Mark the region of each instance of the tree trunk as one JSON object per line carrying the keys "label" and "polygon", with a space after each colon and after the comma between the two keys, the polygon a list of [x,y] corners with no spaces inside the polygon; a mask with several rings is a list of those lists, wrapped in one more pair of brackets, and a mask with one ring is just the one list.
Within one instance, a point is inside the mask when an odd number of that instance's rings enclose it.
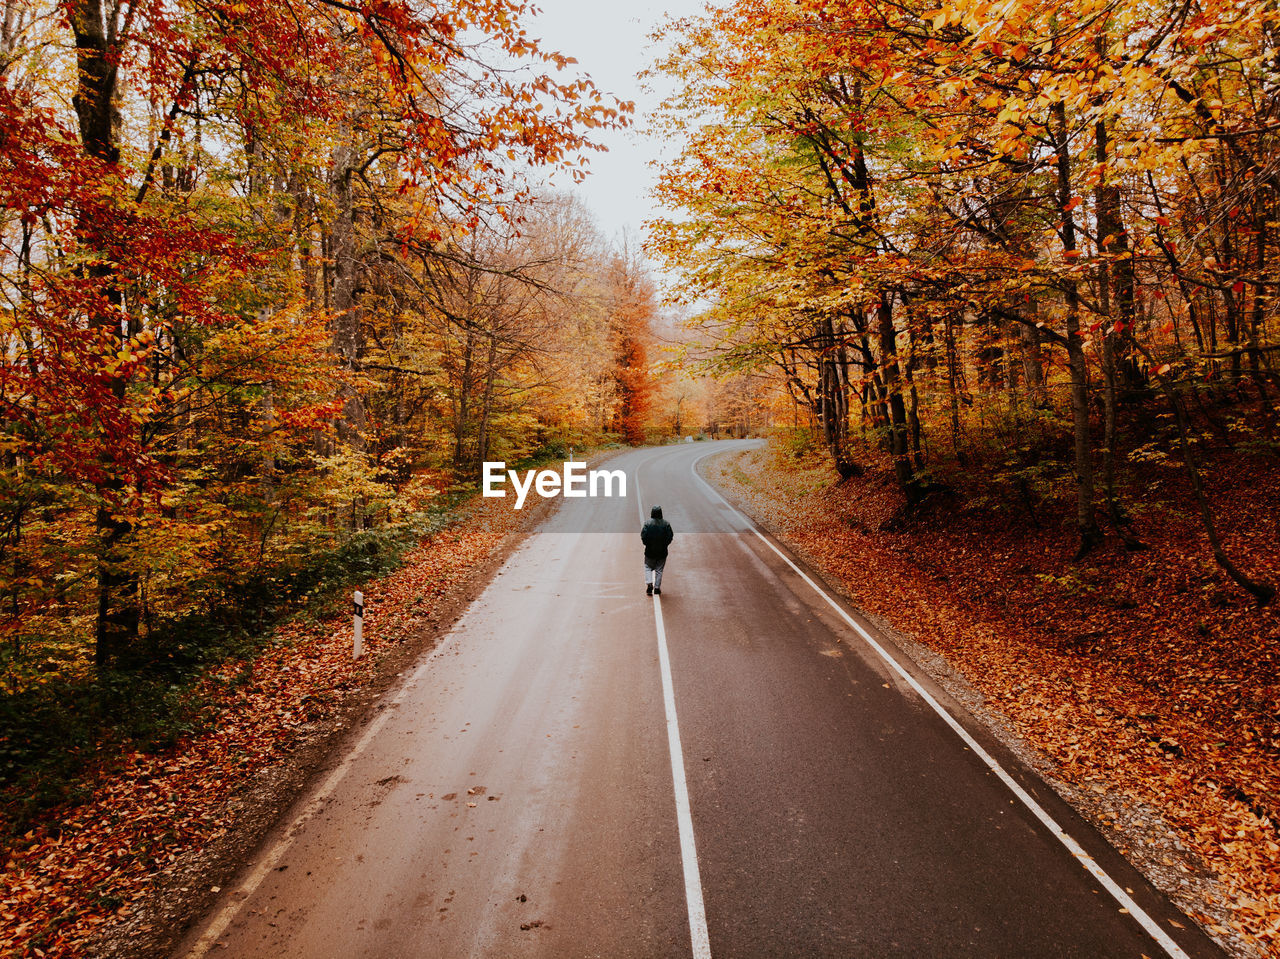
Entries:
{"label": "tree trunk", "polygon": [[[358,369],[362,354],[361,313],[358,301],[361,268],[357,254],[357,232],[352,179],[354,162],[352,136],[343,123],[340,128],[333,154],[333,173],[330,189],[334,204],[334,217],[331,229],[332,285],[332,349],[340,364],[351,374]],[[355,385],[347,379],[338,386],[338,396],[343,402],[343,412],[337,424],[338,441],[342,446],[363,452],[366,447],[365,435],[367,420],[363,402]]]}
{"label": "tree trunk", "polygon": [[[97,612],[95,630],[95,666],[101,671],[117,661],[136,639],[140,620],[138,575],[128,567],[124,544],[134,528],[122,512],[125,508],[122,494],[127,486],[125,478],[108,465],[107,478],[98,483],[96,490],[99,505],[94,516],[99,540]],[[73,103],[78,120],[81,146],[85,154],[109,168],[118,164],[119,150],[116,140],[117,69],[113,39],[118,26],[105,23],[101,0],[76,0],[68,14],[75,37],[78,77]],[[126,333],[122,316],[124,300],[118,285],[116,267],[102,258],[94,258],[84,268],[85,274],[102,293],[107,308],[89,317],[89,324],[120,345]],[[100,226],[91,210],[79,212],[79,231],[90,247],[101,246]],[[124,404],[128,385],[122,375],[110,374],[111,393],[121,408]]]}
{"label": "tree trunk", "polygon": [[960,434],[961,430],[960,413],[959,381],[960,377],[959,360],[952,316],[949,311],[944,318],[944,334],[950,405],[950,420],[954,454],[961,465],[965,465],[967,459],[960,446]]}
{"label": "tree trunk", "polygon": [[1129,520],[1122,507],[1116,485],[1116,464],[1119,459],[1116,410],[1117,383],[1114,334],[1107,334],[1103,341],[1102,365],[1104,376],[1104,443],[1102,453],[1102,478],[1109,519],[1113,528],[1128,550],[1139,550],[1146,547],[1131,533]]}
{"label": "tree trunk", "polygon": [[[1066,330],[1068,361],[1071,384],[1075,464],[1077,483],[1077,527],[1080,540],[1077,560],[1092,550],[1102,539],[1094,513],[1095,488],[1091,453],[1092,442],[1088,403],[1088,374],[1080,328],[1080,298],[1077,280],[1070,274],[1062,279],[1066,306]],[[1051,108],[1056,142],[1058,199],[1063,218],[1062,238],[1064,251],[1071,260],[1078,252],[1074,216],[1069,208],[1072,196],[1069,143],[1065,105],[1059,101]]]}
{"label": "tree trunk", "polygon": [[[1104,437],[1102,453],[1102,475],[1105,500],[1110,523],[1128,550],[1142,549],[1143,545],[1132,533],[1117,490],[1116,477],[1121,456],[1118,447],[1117,418],[1117,396],[1121,386],[1117,368],[1118,353],[1131,336],[1135,320],[1134,273],[1123,215],[1119,188],[1108,181],[1109,147],[1109,131],[1104,120],[1095,122],[1095,159],[1102,171],[1102,178],[1095,192],[1098,241],[1100,258],[1099,297],[1103,311],[1111,320],[1111,327],[1104,331],[1102,346],[1102,366],[1104,377]],[[1126,378],[1125,388],[1130,391],[1135,385]]]}
{"label": "tree trunk", "polygon": [[491,334],[489,338],[489,344],[485,384],[482,399],[482,407],[477,444],[476,458],[472,468],[478,475],[482,463],[488,458],[489,432],[497,367],[497,337]]}
{"label": "tree trunk", "polygon": [[[1260,282],[1254,285],[1248,339],[1249,347],[1250,373],[1259,391],[1261,405],[1265,413],[1273,413],[1273,406],[1265,384],[1269,379],[1272,385],[1280,386],[1280,379],[1265,361],[1266,354],[1258,348],[1269,306],[1270,295],[1264,285]],[[1269,214],[1266,208],[1269,201],[1267,197],[1255,198],[1254,235],[1254,260],[1253,265],[1256,278],[1260,279],[1266,271],[1269,223],[1274,221],[1274,216]]]}
{"label": "tree trunk", "polygon": [[1028,397],[1032,405],[1037,408],[1044,408],[1047,404],[1046,389],[1040,333],[1033,318],[1030,323],[1021,324],[1019,341],[1024,380]]}
{"label": "tree trunk", "polygon": [[467,463],[466,439],[469,431],[471,384],[473,374],[475,346],[475,331],[469,327],[467,331],[463,349],[462,365],[460,373],[460,381],[457,386],[456,414],[454,436],[454,470],[461,475],[465,474]]}
{"label": "tree trunk", "polygon": [[890,422],[889,427],[890,451],[894,461],[895,478],[906,497],[909,506],[915,505],[921,498],[920,485],[915,478],[910,453],[910,444],[906,408],[903,396],[901,372],[898,367],[897,336],[889,293],[884,291],[877,309],[881,355],[881,366],[886,391]]}
{"label": "tree trunk", "polygon": [[838,473],[843,480],[860,473],[861,469],[852,457],[849,445],[849,415],[847,369],[847,358],[843,344],[838,342],[833,321],[828,315],[818,320],[819,380],[819,418],[827,445]]}

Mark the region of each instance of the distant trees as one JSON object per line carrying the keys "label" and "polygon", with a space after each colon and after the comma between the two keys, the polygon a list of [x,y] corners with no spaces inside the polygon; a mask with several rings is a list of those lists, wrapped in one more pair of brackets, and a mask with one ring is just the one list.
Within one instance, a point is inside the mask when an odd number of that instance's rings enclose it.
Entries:
{"label": "distant trees", "polygon": [[[1274,594],[1233,565],[1217,536],[1196,450],[1225,423],[1274,449],[1277,332],[1274,227],[1279,150],[1273,122],[1280,81],[1272,51],[1278,14],[1263,7],[993,3],[889,4],[866,0],[833,3],[741,0],[668,29],[669,55],[658,66],[685,82],[666,107],[666,124],[687,146],[664,172],[661,193],[684,214],[661,225],[653,246],[683,272],[691,297],[715,301],[700,321],[724,362],[744,369],[771,365],[812,418],[841,476],[857,472],[855,434],[869,429],[888,454],[908,505],[925,496],[939,451],[929,429],[948,433],[950,453],[965,462],[997,456],[1019,497],[1060,476],[1072,485],[1081,555],[1101,542],[1103,521],[1131,549],[1143,545],[1122,493],[1125,456],[1156,454],[1146,438],[1159,429],[1187,475],[1218,564],[1261,602]],[[1070,462],[1058,465],[1054,435],[1061,424],[1069,431]],[[980,449],[987,436],[1001,436],[999,452]]]}
{"label": "distant trees", "polygon": [[652,338],[652,325],[657,309],[656,289],[644,271],[642,260],[624,248],[611,258],[605,278],[604,296],[608,316],[610,343],[614,360],[615,389],[618,401],[613,417],[613,430],[625,436],[628,442],[638,444],[644,441],[647,418],[652,404],[653,387],[649,370],[649,344]]}

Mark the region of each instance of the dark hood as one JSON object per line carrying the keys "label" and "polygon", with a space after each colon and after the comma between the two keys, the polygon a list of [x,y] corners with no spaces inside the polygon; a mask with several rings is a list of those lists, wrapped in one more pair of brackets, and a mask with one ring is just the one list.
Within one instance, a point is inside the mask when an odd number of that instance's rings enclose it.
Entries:
{"label": "dark hood", "polygon": [[663,519],[663,512],[661,507],[656,505],[651,508],[651,518],[660,521]]}

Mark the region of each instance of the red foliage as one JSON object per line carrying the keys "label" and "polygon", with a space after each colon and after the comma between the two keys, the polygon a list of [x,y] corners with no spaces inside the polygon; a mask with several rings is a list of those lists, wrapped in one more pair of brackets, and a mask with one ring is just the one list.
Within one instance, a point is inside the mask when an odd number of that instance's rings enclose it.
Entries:
{"label": "red foliage", "polygon": [[644,271],[641,261],[623,251],[613,258],[608,276],[612,313],[610,324],[612,334],[617,402],[612,428],[623,435],[629,444],[638,445],[645,441],[645,424],[651,407],[654,387],[649,368],[648,344],[652,338],[652,324],[656,311],[656,294],[651,280]]}
{"label": "red foliage", "polygon": [[639,445],[645,442],[645,423],[652,404],[652,386],[647,363],[647,353],[644,342],[632,333],[627,333],[621,343],[617,360],[618,368],[616,376],[619,390],[620,404],[617,420],[617,428],[631,445]]}

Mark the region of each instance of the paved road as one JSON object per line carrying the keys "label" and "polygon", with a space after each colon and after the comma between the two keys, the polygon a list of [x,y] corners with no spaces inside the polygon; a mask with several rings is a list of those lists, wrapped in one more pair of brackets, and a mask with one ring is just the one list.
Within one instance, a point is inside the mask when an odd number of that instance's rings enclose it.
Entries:
{"label": "paved road", "polygon": [[[1152,889],[1087,826],[852,611],[823,597],[813,580],[695,476],[692,465],[711,443],[630,452],[608,464],[629,472],[628,498],[571,500],[512,556],[490,586],[263,847],[257,862],[188,940],[181,953],[252,957],[802,957],[1103,957],[1218,956],[1216,948]],[[662,504],[677,533],[661,599],[644,596],[638,526],[650,503]]]}

